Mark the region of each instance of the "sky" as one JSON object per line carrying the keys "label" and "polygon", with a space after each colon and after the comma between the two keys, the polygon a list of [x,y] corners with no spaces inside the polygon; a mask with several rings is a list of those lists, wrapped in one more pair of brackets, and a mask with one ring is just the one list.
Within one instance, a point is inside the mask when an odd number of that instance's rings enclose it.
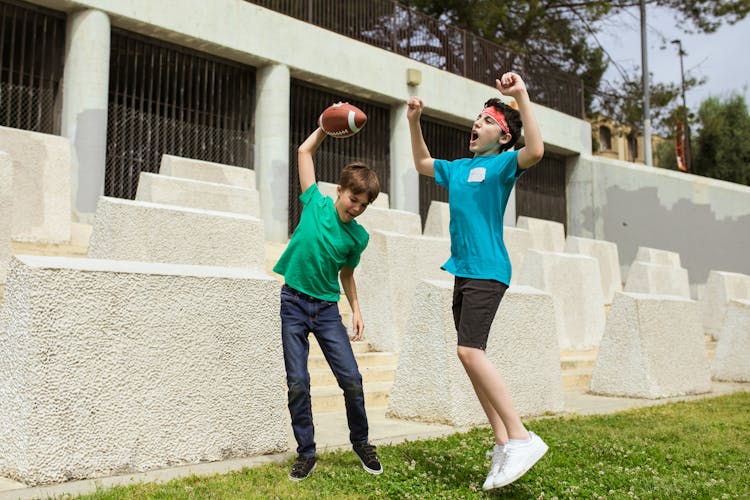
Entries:
{"label": "sky", "polygon": [[[688,34],[679,28],[679,21],[672,10],[649,6],[646,13],[648,28],[648,66],[655,82],[680,84],[680,64],[677,45],[669,43],[674,39],[680,39],[686,55],[682,57],[686,75],[707,79],[705,85],[689,90],[686,94],[687,106],[695,112],[702,101],[711,96],[724,98],[735,92],[744,95],[746,102],[750,105],[750,17],[733,25],[723,24],[714,34]],[[601,45],[620,66],[630,69],[641,66],[640,13],[638,8],[631,8],[626,12],[610,19],[596,37]],[[604,78],[611,81],[620,80],[619,74],[611,62]]]}

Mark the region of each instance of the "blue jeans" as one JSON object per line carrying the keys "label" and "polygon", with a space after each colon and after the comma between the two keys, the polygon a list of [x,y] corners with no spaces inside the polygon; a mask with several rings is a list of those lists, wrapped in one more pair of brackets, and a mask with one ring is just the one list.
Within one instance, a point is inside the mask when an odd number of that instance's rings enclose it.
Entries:
{"label": "blue jeans", "polygon": [[362,380],[346,329],[342,322],[337,303],[316,299],[284,285],[281,292],[282,341],[288,388],[288,403],[294,435],[298,444],[297,453],[304,458],[314,457],[316,452],[311,402],[308,363],[309,346],[308,335],[311,331],[315,336],[339,386],[343,390],[351,443],[355,444],[368,442],[368,424],[365,409]]}

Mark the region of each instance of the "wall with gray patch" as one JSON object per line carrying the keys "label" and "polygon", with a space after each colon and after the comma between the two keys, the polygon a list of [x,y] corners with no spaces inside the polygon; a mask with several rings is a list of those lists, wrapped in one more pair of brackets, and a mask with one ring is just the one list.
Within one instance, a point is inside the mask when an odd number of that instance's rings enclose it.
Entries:
{"label": "wall with gray patch", "polygon": [[617,243],[623,279],[635,257],[639,246],[643,246],[678,252],[693,288],[706,282],[710,269],[750,274],[750,187],[694,175],[615,160],[583,155],[571,160],[567,168],[568,234],[610,241]]}

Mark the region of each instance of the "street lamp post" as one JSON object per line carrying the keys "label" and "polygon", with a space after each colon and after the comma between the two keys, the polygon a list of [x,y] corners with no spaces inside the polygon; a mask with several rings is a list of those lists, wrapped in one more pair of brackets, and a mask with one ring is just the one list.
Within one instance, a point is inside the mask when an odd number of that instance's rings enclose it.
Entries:
{"label": "street lamp post", "polygon": [[685,78],[684,71],[683,56],[687,55],[683,49],[682,44],[680,39],[676,39],[671,41],[672,44],[676,44],[678,47],[678,52],[680,59],[681,81],[681,90],[684,115],[683,119],[684,121],[683,126],[684,134],[685,156],[685,168],[687,172],[691,172],[691,158],[690,135],[690,129],[688,121],[688,109],[686,104],[685,87]]}

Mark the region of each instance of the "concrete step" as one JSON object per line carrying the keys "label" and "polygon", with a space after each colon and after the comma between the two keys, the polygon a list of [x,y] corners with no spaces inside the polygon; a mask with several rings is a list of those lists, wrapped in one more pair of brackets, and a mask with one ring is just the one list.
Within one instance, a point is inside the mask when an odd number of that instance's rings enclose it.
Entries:
{"label": "concrete step", "polygon": [[[398,354],[386,352],[368,352],[355,355],[360,370],[371,367],[393,366],[397,366],[398,360]],[[308,362],[308,368],[310,371],[322,369],[330,369],[327,362],[322,354],[316,355],[310,354]]]}
{"label": "concrete step", "polygon": [[[364,385],[373,382],[393,382],[395,378],[396,366],[378,366],[360,367],[360,371],[362,375]],[[322,369],[310,370],[311,387],[337,386],[336,380],[330,368],[320,368]]]}
{"label": "concrete step", "polygon": [[581,369],[571,369],[563,371],[562,376],[563,390],[578,388],[588,389],[592,374],[592,370],[587,368]]}
{"label": "concrete step", "polygon": [[563,373],[570,370],[582,370],[586,369],[590,371],[593,370],[597,357],[586,354],[581,355],[570,355],[565,357],[561,357],[561,368]]}
{"label": "concrete step", "polygon": [[[319,413],[338,412],[345,411],[343,392],[338,386],[311,387],[312,405],[313,413]],[[392,386],[392,382],[372,382],[364,384],[365,400],[365,405],[367,409],[374,408],[386,408],[388,403]]]}
{"label": "concrete step", "polygon": [[[357,342],[351,342],[352,349],[355,355],[366,353],[371,351],[370,344],[364,341]],[[308,338],[310,343],[310,355],[321,355],[322,352],[318,343],[314,335],[310,334]]]}

